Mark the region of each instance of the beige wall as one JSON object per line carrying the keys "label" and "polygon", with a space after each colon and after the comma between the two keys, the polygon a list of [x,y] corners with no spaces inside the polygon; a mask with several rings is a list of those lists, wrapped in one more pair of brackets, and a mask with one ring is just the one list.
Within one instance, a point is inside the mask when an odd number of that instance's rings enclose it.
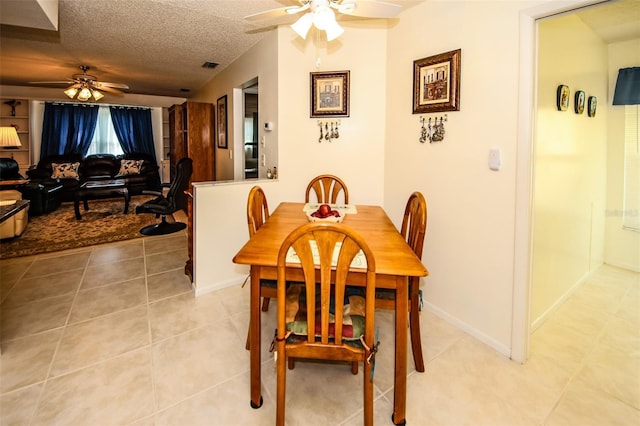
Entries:
{"label": "beige wall", "polygon": [[[225,93],[229,94],[240,84],[257,75],[259,79],[259,113],[261,122],[274,121],[274,130],[266,134],[268,147],[277,148],[278,180],[253,180],[218,183],[204,183],[195,185],[195,272],[196,294],[242,282],[248,272],[247,268],[232,263],[232,258],[248,237],[246,221],[246,197],[251,187],[256,184],[263,186],[272,211],[282,201],[303,201],[307,182],[320,173],[331,173],[341,176],[348,185],[353,202],[363,204],[383,204],[385,124],[386,34],[384,21],[345,23],[346,33],[329,46],[330,55],[324,42],[317,44],[314,35],[303,43],[288,26],[279,28],[264,41],[269,52],[263,52],[260,45],[252,49],[207,85],[195,99],[212,102]],[[351,117],[341,119],[340,138],[330,143],[326,142],[318,143],[319,133],[317,119],[310,117],[309,72],[351,70],[350,100]],[[315,68],[318,57],[321,65]]]}
{"label": "beige wall", "polygon": [[[277,121],[278,79],[278,39],[275,31],[258,43],[219,74],[202,88],[190,100],[205,102],[216,104],[218,98],[227,95],[227,109],[228,113],[227,124],[229,131],[227,135],[228,149],[218,149],[216,144],[216,181],[234,180],[237,171],[241,171],[240,176],[243,175],[242,159],[244,158],[242,102],[241,97],[236,95],[241,94],[242,85],[251,80],[257,78],[259,86],[258,99],[259,118],[260,122],[271,121]],[[263,128],[259,125],[258,141],[264,135],[266,139],[266,145],[260,147],[260,153],[266,155],[268,168],[276,162],[278,153],[277,146],[274,142],[278,140],[278,128],[271,132],[264,132]],[[260,167],[260,176],[266,176],[266,167]],[[230,151],[234,151],[232,155],[228,155]],[[239,114],[233,113],[240,110]]]}
{"label": "beige wall", "polygon": [[[640,232],[622,229],[622,217],[620,213],[623,209],[622,185],[624,174],[623,160],[624,156],[624,106],[610,106],[608,114],[609,140],[607,151],[607,185],[605,262],[617,266],[636,271],[640,271]],[[611,105],[619,68],[623,68],[640,65],[640,38],[632,41],[613,44],[609,46],[608,91],[607,104]]]}
{"label": "beige wall", "polygon": [[[532,3],[516,2],[467,2],[427,2],[409,10],[389,32],[388,62],[387,143],[385,147],[385,208],[398,218],[410,193],[416,190],[423,192],[429,206],[429,216],[423,259],[431,275],[423,281],[424,301],[427,307],[505,354],[510,354],[511,337],[514,245],[515,164],[518,116],[519,11]],[[412,61],[458,48],[462,49],[460,112],[449,112],[444,142],[420,144],[420,115],[412,113]],[[500,148],[503,166],[500,171],[492,171],[487,167],[490,148]],[[441,113],[424,116],[436,117]]]}
{"label": "beige wall", "polygon": [[[397,225],[407,199],[414,190],[423,192],[429,204],[429,222],[423,258],[432,275],[423,281],[425,301],[428,308],[505,354],[511,355],[514,287],[514,233],[516,210],[516,155],[518,148],[519,116],[526,116],[532,105],[525,105],[519,113],[521,12],[548,2],[426,2],[410,8],[389,24],[388,31],[378,22],[345,23],[346,33],[328,47],[315,45],[312,39],[303,44],[288,27],[278,28],[278,102],[277,111],[279,181],[262,181],[272,209],[282,200],[300,200],[309,179],[320,172],[336,173],[344,178],[356,203],[382,204]],[[196,186],[196,294],[242,282],[249,269],[231,263],[232,257],[247,239],[245,212],[246,195],[255,181],[202,185]],[[461,111],[449,113],[444,143],[419,144],[420,117],[411,113],[413,60],[459,48],[462,52]],[[318,143],[317,121],[309,118],[309,71],[351,70],[351,117],[342,119],[341,138],[334,143]],[[488,170],[489,149],[500,148],[504,160],[501,171]],[[322,66],[314,67],[319,55]],[[258,65],[272,67],[271,63]]]}
{"label": "beige wall", "polygon": [[[604,218],[606,193],[607,119],[609,108],[607,100],[607,47],[575,14],[542,21],[539,26],[538,103],[536,122],[535,151],[533,265],[531,322],[538,325],[546,314],[559,305],[575,286],[579,285],[586,276],[604,261]],[[599,101],[596,116],[592,118],[574,112],[574,95],[577,90],[583,90],[587,97],[596,96]],[[571,93],[568,111],[558,111],[556,107],[556,87],[561,84],[569,86]]]}

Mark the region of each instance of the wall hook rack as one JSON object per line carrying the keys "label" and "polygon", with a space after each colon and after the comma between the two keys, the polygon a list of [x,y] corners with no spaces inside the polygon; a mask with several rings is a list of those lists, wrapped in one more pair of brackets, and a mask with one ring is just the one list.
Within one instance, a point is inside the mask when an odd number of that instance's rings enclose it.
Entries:
{"label": "wall hook rack", "polygon": [[436,117],[429,117],[427,120],[424,116],[420,116],[420,123],[421,125],[419,142],[424,143],[428,140],[430,143],[443,141],[445,133],[444,122],[448,122],[448,117],[446,113],[444,116]]}
{"label": "wall hook rack", "polygon": [[324,140],[329,142],[340,137],[339,128],[340,124],[341,124],[340,120],[328,121],[318,120],[318,125],[320,129],[320,134],[318,142],[320,143]]}

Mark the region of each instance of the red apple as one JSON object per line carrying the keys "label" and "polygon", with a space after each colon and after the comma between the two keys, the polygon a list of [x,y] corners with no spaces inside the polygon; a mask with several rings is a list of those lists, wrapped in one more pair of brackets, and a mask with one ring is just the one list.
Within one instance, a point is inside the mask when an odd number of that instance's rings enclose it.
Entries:
{"label": "red apple", "polygon": [[323,204],[319,206],[318,211],[323,218],[328,217],[330,214],[331,216],[331,207],[327,204]]}

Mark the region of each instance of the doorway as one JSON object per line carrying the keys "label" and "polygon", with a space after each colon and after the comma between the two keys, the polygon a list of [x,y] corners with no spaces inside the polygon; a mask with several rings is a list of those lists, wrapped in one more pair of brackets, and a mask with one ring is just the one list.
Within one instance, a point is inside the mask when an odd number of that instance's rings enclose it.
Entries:
{"label": "doorway", "polygon": [[[529,340],[532,329],[532,319],[531,305],[534,286],[532,275],[536,260],[533,255],[533,245],[534,225],[539,226],[539,220],[536,216],[533,200],[534,176],[546,172],[537,167],[533,140],[537,135],[538,117],[534,119],[531,114],[531,109],[537,111],[540,107],[538,77],[534,71],[541,54],[537,49],[538,25],[539,20],[562,14],[575,14],[586,7],[593,6],[593,1],[586,0],[578,4],[560,6],[551,4],[540,5],[521,13],[520,50],[520,84],[521,94],[519,102],[519,126],[516,185],[516,221],[514,279],[511,358],[521,363],[527,359],[529,351]],[[606,6],[620,5],[626,2],[606,2],[597,6],[599,14],[604,15]],[[606,94],[602,94],[602,103],[606,105]],[[594,203],[594,213],[602,204]],[[551,109],[555,111],[555,103]],[[551,110],[547,114],[554,114]],[[581,122],[581,127],[586,124]],[[594,86],[589,84],[590,89]]]}
{"label": "doorway", "polygon": [[243,139],[244,143],[243,147],[244,179],[257,179],[259,176],[259,165],[258,160],[259,156],[258,127],[259,120],[258,115],[258,84],[257,79],[243,89],[243,103],[244,107],[243,116]]}

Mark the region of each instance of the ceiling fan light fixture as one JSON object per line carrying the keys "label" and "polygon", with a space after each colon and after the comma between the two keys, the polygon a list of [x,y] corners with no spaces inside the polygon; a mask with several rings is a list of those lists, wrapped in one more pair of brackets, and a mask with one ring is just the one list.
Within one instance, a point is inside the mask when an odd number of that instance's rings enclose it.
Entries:
{"label": "ceiling fan light fixture", "polygon": [[332,9],[327,6],[319,6],[313,13],[313,24],[317,29],[322,30],[326,30],[326,28],[336,23],[335,14]]}
{"label": "ceiling fan light fixture", "polygon": [[70,99],[73,99],[76,95],[78,92],[77,88],[76,88],[72,86],[63,91]]}
{"label": "ceiling fan light fixture", "polygon": [[83,87],[80,91],[77,96],[77,99],[81,101],[87,101],[92,96],[91,92],[87,87]]}
{"label": "ceiling fan light fixture", "polygon": [[331,22],[325,29],[326,34],[327,38],[327,41],[331,41],[337,38],[344,33],[344,29],[334,20],[332,24]]}
{"label": "ceiling fan light fixture", "polygon": [[312,24],[313,24],[314,18],[312,13],[307,13],[299,18],[295,23],[290,26],[301,38],[305,39],[310,29]]}
{"label": "ceiling fan light fixture", "polygon": [[104,97],[104,95],[99,91],[95,89],[94,89],[90,91],[95,101],[98,101]]}

